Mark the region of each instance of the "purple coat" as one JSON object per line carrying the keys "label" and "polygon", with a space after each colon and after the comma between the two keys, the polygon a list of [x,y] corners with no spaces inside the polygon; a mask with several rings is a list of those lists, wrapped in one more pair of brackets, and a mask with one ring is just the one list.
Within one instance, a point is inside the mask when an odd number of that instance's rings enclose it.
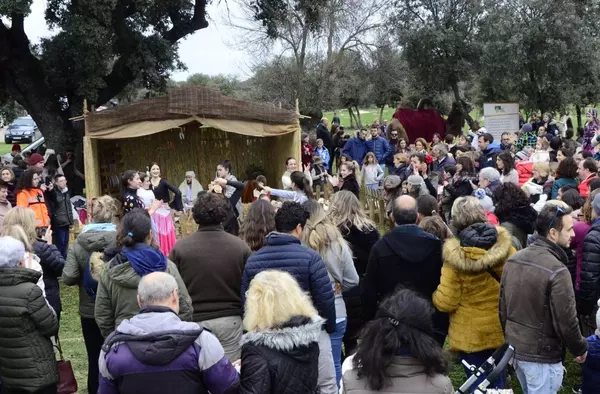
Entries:
{"label": "purple coat", "polygon": [[239,375],[226,357],[223,349],[216,337],[197,323],[183,322],[171,309],[164,307],[149,307],[141,310],[139,314],[128,320],[124,320],[119,326],[106,340],[102,348],[99,360],[100,377],[99,394],[120,394],[137,393],[154,394],[172,392],[176,388],[176,393],[224,394],[237,393],[239,388]]}

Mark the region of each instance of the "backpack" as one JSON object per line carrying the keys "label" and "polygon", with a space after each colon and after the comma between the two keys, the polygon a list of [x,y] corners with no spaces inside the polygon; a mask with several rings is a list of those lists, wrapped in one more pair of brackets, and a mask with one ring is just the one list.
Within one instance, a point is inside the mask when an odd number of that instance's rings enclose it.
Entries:
{"label": "backpack", "polygon": [[[95,300],[97,292],[98,285],[98,281],[94,277],[92,273],[93,268],[91,263],[91,259],[93,255],[99,252],[93,252],[95,253],[90,253],[84,266],[83,271],[83,286],[86,292],[91,300]],[[100,269],[100,273],[104,266],[98,267],[98,264],[96,264],[95,270],[97,271]],[[99,277],[99,272],[96,272],[96,277]]]}

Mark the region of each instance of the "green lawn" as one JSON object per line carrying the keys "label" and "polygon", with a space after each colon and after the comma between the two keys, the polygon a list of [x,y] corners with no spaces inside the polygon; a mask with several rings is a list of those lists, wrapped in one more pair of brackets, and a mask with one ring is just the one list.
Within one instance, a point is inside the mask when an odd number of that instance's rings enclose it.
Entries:
{"label": "green lawn", "polygon": [[[87,357],[82,335],[78,310],[78,292],[77,287],[71,287],[61,286],[61,295],[63,306],[61,321],[60,336],[64,354],[66,359],[70,360],[73,366],[79,387],[79,393],[87,393]],[[567,394],[571,392],[571,387],[580,380],[580,371],[579,366],[573,361],[572,357],[568,356],[566,364],[567,372],[564,377],[563,388],[559,393]],[[452,380],[455,389],[459,387],[465,380],[462,367],[457,361],[453,366],[449,374]],[[512,381],[515,389],[515,393],[522,394],[516,377]]]}

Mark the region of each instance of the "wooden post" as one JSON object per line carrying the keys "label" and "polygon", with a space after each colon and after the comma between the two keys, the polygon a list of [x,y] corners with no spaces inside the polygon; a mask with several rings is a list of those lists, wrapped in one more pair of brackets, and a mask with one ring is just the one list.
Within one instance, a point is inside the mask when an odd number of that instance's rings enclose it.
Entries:
{"label": "wooden post", "polygon": [[87,118],[88,114],[87,105],[87,100],[84,100],[84,114],[83,112],[85,134],[83,140],[84,168],[86,187],[86,198],[89,200],[93,198],[101,196],[101,182],[98,152],[98,144],[97,140],[91,138],[88,132],[88,124]]}

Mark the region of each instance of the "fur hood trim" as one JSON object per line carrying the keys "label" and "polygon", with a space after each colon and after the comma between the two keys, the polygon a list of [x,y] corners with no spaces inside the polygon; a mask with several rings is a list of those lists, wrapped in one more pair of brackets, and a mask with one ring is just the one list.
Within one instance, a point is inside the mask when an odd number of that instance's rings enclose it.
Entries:
{"label": "fur hood trim", "polygon": [[498,235],[496,243],[487,251],[483,249],[475,247],[462,247],[458,237],[454,237],[446,241],[443,247],[443,261],[460,272],[471,273],[481,273],[489,268],[505,263],[510,256],[513,249],[512,242],[512,236],[508,231],[501,227],[497,227]]}
{"label": "fur hood trim", "polygon": [[91,275],[94,280],[99,281],[102,273],[105,268],[107,263],[103,259],[103,252],[93,252],[90,256],[89,267]]}
{"label": "fur hood trim", "polygon": [[288,352],[298,347],[304,346],[308,346],[312,343],[318,342],[321,331],[325,320],[319,316],[311,318],[309,323],[303,325],[292,327],[288,327],[263,331],[248,332],[242,336],[241,345],[248,344],[253,344],[259,346],[263,346],[278,351],[284,351]]}

